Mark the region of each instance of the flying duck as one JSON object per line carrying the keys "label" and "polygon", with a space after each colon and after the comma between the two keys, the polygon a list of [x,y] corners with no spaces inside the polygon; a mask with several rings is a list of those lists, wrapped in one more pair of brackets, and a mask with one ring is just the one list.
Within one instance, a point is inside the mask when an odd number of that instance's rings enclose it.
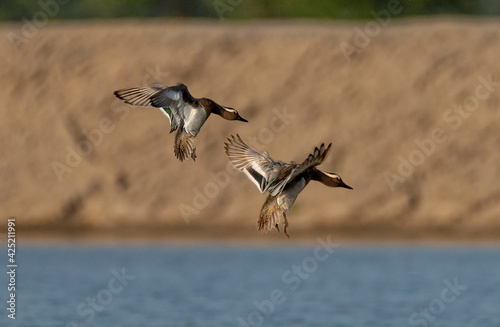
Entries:
{"label": "flying duck", "polygon": [[114,92],[114,95],[128,104],[139,106],[155,107],[160,109],[162,113],[168,117],[171,125],[170,133],[177,130],[174,145],[174,151],[175,155],[181,162],[185,160],[190,156],[195,161],[196,155],[195,139],[194,139],[211,113],[216,114],[227,120],[236,120],[248,122],[246,119],[242,118],[236,110],[232,108],[222,106],[210,99],[206,98],[195,98],[190,94],[186,85],[180,84],[170,87],[166,87],[159,84],[155,84],[148,87],[136,87],[118,90]]}
{"label": "flying duck", "polygon": [[259,231],[269,231],[275,226],[279,232],[279,222],[283,217],[284,231],[288,238],[288,221],[285,213],[290,210],[299,194],[311,180],[318,181],[330,187],[352,188],[343,182],[340,176],[334,173],[322,171],[315,168],[326,160],[331,148],[331,143],[325,148],[324,144],[314,150],[303,163],[299,164],[294,162],[288,163],[273,160],[267,152],[260,154],[245,144],[238,134],[236,136],[232,135],[225,144],[226,153],[231,163],[238,169],[244,172],[253,183],[257,186],[261,193],[269,193],[267,198],[261,210],[258,226]]}

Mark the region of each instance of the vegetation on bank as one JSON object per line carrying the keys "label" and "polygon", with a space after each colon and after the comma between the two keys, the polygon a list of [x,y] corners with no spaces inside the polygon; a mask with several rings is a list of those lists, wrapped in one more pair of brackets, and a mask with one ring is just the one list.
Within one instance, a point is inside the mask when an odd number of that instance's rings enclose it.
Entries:
{"label": "vegetation on bank", "polygon": [[500,15],[500,2],[493,0],[361,0],[357,1],[337,0],[198,0],[111,0],[107,1],[91,0],[19,0],[0,2],[0,20],[14,20],[33,19],[33,15],[41,15],[45,14],[52,18],[63,19],[106,18],[141,17],[203,17],[221,19],[288,18],[356,19],[371,19],[374,13],[386,9],[392,5],[402,6],[403,10],[399,16],[432,15],[437,14],[490,15]]}

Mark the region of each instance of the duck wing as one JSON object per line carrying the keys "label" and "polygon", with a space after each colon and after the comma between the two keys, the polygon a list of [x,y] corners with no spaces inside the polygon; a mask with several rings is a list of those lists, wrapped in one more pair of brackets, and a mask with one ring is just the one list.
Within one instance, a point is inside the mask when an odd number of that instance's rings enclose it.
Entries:
{"label": "duck wing", "polygon": [[302,163],[297,166],[290,177],[291,181],[293,179],[308,169],[319,165],[324,162],[330,153],[332,144],[331,143],[325,148],[324,142],[319,148],[315,146],[313,153],[309,154],[308,158]]}
{"label": "duck wing", "polygon": [[152,105],[150,100],[152,96],[161,91],[166,87],[158,83],[150,86],[144,87],[136,87],[124,89],[119,89],[121,90],[114,91],[114,95],[125,102],[125,103],[138,106],[142,106],[151,107]]}
{"label": "duck wing", "polygon": [[[192,116],[194,112],[207,115],[204,111],[197,109],[192,105],[197,101],[189,92],[186,85],[180,84],[170,87],[166,87],[159,84],[155,84],[147,87],[137,87],[118,90],[114,92],[115,96],[123,100],[127,104],[160,108],[165,115],[169,118],[171,124],[171,128],[170,132],[177,130],[188,117]],[[195,136],[199,130],[200,125],[195,132],[187,131],[194,136]]]}
{"label": "duck wing", "polygon": [[261,193],[270,193],[274,196],[281,192],[292,175],[293,171],[297,165],[288,164],[280,161],[274,161],[267,152],[260,154],[248,146],[238,135],[232,135],[225,144],[226,154],[233,165],[238,169],[244,172],[253,183],[257,186]]}

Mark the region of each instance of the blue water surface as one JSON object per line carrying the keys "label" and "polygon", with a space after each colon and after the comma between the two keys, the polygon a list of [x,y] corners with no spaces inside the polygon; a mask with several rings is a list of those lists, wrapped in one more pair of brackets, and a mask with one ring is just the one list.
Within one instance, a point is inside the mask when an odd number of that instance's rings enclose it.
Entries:
{"label": "blue water surface", "polygon": [[282,247],[255,248],[235,247],[175,247],[171,246],[137,247],[99,247],[68,245],[25,247],[18,248],[16,279],[16,320],[7,318],[8,276],[5,272],[0,279],[0,294],[4,308],[0,317],[0,326],[104,326],[108,327],[145,326],[354,326],[481,326],[500,326],[500,249],[493,247],[460,247],[438,248],[414,247],[342,247],[331,249],[317,246],[296,248]]}

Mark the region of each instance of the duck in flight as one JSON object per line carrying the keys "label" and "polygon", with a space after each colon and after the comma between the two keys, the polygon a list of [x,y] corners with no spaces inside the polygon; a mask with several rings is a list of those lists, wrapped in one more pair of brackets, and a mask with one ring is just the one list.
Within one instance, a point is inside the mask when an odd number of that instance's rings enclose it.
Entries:
{"label": "duck in flight", "polygon": [[190,156],[195,161],[196,155],[195,138],[198,133],[205,122],[212,113],[218,115],[227,120],[236,120],[248,122],[246,119],[242,118],[236,110],[232,108],[222,106],[210,99],[206,98],[195,98],[190,94],[186,85],[180,84],[170,87],[166,87],[159,84],[155,84],[148,87],[136,87],[118,90],[114,92],[114,95],[128,104],[139,106],[154,107],[159,108],[169,119],[171,126],[170,133],[177,130],[174,145],[174,151],[175,155],[181,162],[185,160]]}
{"label": "duck in flight", "polygon": [[231,136],[225,144],[226,153],[231,163],[238,169],[244,172],[253,183],[259,188],[260,192],[269,194],[261,210],[258,226],[259,231],[269,231],[275,226],[279,232],[279,222],[283,218],[284,232],[289,238],[288,230],[288,221],[285,213],[290,210],[299,194],[311,180],[318,181],[330,187],[352,188],[343,182],[340,176],[334,173],[325,172],[315,168],[326,160],[331,148],[331,143],[325,148],[324,144],[314,150],[303,163],[299,164],[294,162],[288,163],[273,160],[267,152],[261,154],[255,151],[245,144],[238,134],[235,136]]}

